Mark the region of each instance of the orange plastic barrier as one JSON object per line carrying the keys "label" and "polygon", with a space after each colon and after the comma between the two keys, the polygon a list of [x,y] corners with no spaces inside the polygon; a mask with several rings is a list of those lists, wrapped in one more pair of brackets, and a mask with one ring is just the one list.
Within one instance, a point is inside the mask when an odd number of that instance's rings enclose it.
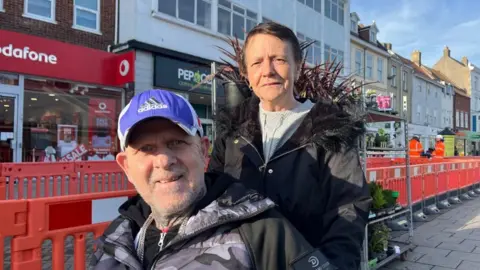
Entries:
{"label": "orange plastic barrier", "polygon": [[[128,190],[76,195],[22,200],[0,201],[2,223],[0,223],[0,236],[13,236],[11,243],[11,270],[31,270],[42,269],[42,242],[48,239],[52,241],[51,269],[64,269],[64,243],[67,236],[74,236],[74,269],[86,269],[85,260],[86,234],[93,232],[96,239],[100,236],[113,218],[118,215],[117,208],[121,202],[136,194],[134,190]],[[94,222],[99,218],[105,218],[104,222]],[[108,209],[103,209],[100,204],[109,205]],[[105,215],[113,217],[106,218]]]}
{"label": "orange plastic barrier", "polygon": [[103,191],[126,190],[130,190],[134,187],[129,183],[121,169],[115,161],[95,161],[85,162],[67,162],[45,163],[41,162],[29,163],[6,163],[0,164],[0,200],[11,199],[24,199],[44,197],[50,197]]}

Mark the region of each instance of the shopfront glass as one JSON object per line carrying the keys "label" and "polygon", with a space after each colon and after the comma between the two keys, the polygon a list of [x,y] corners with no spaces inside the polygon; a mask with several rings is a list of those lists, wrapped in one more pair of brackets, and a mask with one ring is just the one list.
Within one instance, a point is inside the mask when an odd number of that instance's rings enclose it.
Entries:
{"label": "shopfront glass", "polygon": [[0,163],[7,162],[14,162],[18,160],[19,152],[15,150],[18,142],[18,128],[16,120],[18,116],[17,114],[19,90],[19,76],[14,74],[0,73]]}
{"label": "shopfront glass", "polygon": [[117,137],[117,128],[118,116],[121,109],[121,92],[63,82],[25,78],[23,138],[22,160],[29,162],[35,161],[40,162],[52,162],[82,160],[113,160],[119,149]]}

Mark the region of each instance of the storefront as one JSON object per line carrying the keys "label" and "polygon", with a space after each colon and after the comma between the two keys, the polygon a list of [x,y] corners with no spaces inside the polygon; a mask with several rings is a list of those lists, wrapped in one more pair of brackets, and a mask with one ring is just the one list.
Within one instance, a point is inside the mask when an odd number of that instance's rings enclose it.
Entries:
{"label": "storefront", "polygon": [[[168,55],[158,54],[154,54],[154,65],[153,86],[155,87],[172,91],[184,96],[192,105],[196,111],[201,121],[206,134],[212,142],[213,137],[212,130],[213,121],[212,118],[212,101],[211,96],[212,82],[208,79],[208,75],[211,74],[211,68],[207,64],[192,61],[185,58],[173,57]],[[218,87],[217,97],[219,97],[217,105],[222,102],[223,91]]]}
{"label": "storefront", "polygon": [[119,150],[116,131],[119,112],[124,104],[124,86],[134,80],[134,65],[135,53],[132,51],[121,54],[115,54],[33,36],[0,30],[0,162],[64,161],[81,160],[112,160]]}

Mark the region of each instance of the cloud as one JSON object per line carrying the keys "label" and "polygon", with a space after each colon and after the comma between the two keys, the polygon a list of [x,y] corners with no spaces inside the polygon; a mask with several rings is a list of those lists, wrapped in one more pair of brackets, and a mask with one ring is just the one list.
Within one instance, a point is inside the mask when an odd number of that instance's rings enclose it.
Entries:
{"label": "cloud", "polygon": [[380,31],[378,37],[380,41],[392,43],[394,51],[409,59],[412,50],[422,50],[422,62],[431,66],[441,57],[443,46],[448,45],[452,51],[453,56],[459,58],[465,55],[473,62],[480,63],[480,45],[480,35],[476,34],[480,31],[480,20],[475,12],[480,6],[479,2],[471,1],[461,2],[445,0],[423,0],[419,1],[413,0],[390,1],[380,0],[352,0],[351,11],[356,11],[364,24],[370,24],[374,19]]}

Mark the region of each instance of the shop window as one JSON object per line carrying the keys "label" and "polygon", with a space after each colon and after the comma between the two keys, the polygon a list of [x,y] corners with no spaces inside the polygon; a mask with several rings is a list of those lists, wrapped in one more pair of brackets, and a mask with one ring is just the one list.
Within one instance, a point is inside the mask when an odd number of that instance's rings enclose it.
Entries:
{"label": "shop window", "polygon": [[19,75],[16,74],[0,73],[0,85],[2,84],[7,85],[18,86],[19,82]]}
{"label": "shop window", "polygon": [[25,10],[25,14],[29,17],[31,17],[35,19],[51,21],[55,21],[55,0],[25,0],[24,8]]}
{"label": "shop window", "polygon": [[1,11],[5,10],[3,8],[3,0],[0,0],[0,11]]}
{"label": "shop window", "polygon": [[80,27],[78,28],[89,30],[100,31],[100,0],[75,0],[74,13],[74,23],[75,27]]}
{"label": "shop window", "polygon": [[69,83],[44,80],[25,79],[24,112],[22,161],[44,161],[53,162],[79,160],[114,160],[119,148],[116,132],[119,112],[121,108],[121,92],[92,87],[88,87]]}
{"label": "shop window", "polygon": [[197,25],[202,26],[206,28],[211,28],[211,0],[160,0],[158,2],[158,11],[162,13]]}

